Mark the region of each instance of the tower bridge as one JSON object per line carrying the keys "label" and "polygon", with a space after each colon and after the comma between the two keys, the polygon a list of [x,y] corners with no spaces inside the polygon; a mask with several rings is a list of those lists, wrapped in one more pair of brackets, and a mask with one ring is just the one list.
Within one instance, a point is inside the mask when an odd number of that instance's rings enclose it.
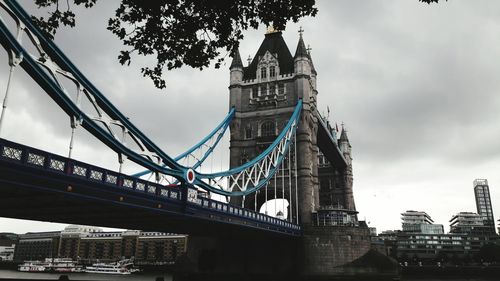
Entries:
{"label": "tower bridge", "polygon": [[[279,31],[269,30],[255,55],[244,67],[239,51],[235,50],[230,68],[229,98],[229,112],[222,122],[197,144],[176,157],[169,156],[116,108],[78,69],[52,41],[46,38],[19,4],[13,0],[0,0],[0,7],[3,11],[0,23],[0,42],[9,55],[10,76],[2,78],[7,80],[0,123],[0,216],[15,218],[190,234],[187,262],[190,270],[226,273],[282,273],[299,272],[305,275],[327,275],[336,272],[337,268],[358,258],[369,250],[369,229],[358,219],[354,202],[351,147],[345,128],[337,140],[337,132],[317,111],[317,73],[301,32],[293,57]],[[71,135],[68,156],[61,156],[2,138],[2,123],[9,122],[8,103],[13,74],[18,71],[25,71],[71,120]],[[106,169],[76,160],[71,156],[76,130],[86,130],[118,155],[119,171]],[[229,127],[230,149],[229,169],[210,173],[201,168],[211,157]],[[145,169],[133,175],[126,175],[121,166],[130,160]],[[62,79],[76,85],[76,91],[65,88]],[[34,48],[28,49],[22,37],[29,39]],[[82,107],[82,99],[93,106],[89,109]],[[216,195],[227,200],[215,200]]]}

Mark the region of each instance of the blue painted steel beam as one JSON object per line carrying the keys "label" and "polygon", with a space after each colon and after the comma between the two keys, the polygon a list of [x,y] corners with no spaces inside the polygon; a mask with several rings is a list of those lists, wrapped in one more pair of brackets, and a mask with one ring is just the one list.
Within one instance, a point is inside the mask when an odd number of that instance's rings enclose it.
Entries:
{"label": "blue painted steel beam", "polygon": [[[133,212],[134,208],[139,211],[151,211],[168,219],[177,218],[190,229],[196,229],[196,224],[199,220],[208,221],[212,220],[216,223],[236,226],[246,229],[252,228],[259,231],[272,232],[287,235],[297,236],[301,235],[301,229],[298,225],[262,214],[225,203],[198,196],[195,190],[195,198],[188,196],[189,187],[165,186],[121,174],[95,166],[2,139],[0,139],[0,198],[8,197],[14,189],[9,188],[10,184],[29,191],[57,194],[68,197],[68,201],[60,201],[70,205],[73,199],[83,204],[87,202],[118,206],[128,212]],[[22,213],[30,207],[21,208],[12,204],[11,208],[13,213]],[[32,217],[23,217],[34,219],[38,218],[38,210],[27,213]],[[121,217],[124,223],[128,220],[126,215],[122,213]],[[5,205],[0,204],[0,212],[5,209]],[[60,212],[64,213],[65,209],[61,207]],[[96,216],[107,217],[100,213]],[[115,227],[125,227],[121,224]],[[88,225],[93,221],[86,221]],[[190,222],[194,225],[189,226]]]}
{"label": "blue painted steel beam", "polygon": [[[214,144],[209,149],[202,158],[198,161],[191,167],[193,170],[200,166],[213,151],[218,144],[225,132],[227,128],[233,120],[235,113],[235,108],[233,107],[229,112],[221,123],[209,134],[198,143],[189,149],[185,152],[174,158],[177,163],[178,161],[192,153],[204,144],[211,138],[222,128],[222,133],[218,136]],[[138,177],[151,173],[148,169],[138,173],[132,175]]]}
{"label": "blue painted steel beam", "polygon": [[42,44],[46,46],[50,54],[60,67],[71,72],[80,83],[95,96],[97,101],[103,108],[110,117],[115,118],[121,122],[142,141],[144,145],[159,155],[165,164],[171,168],[165,168],[151,161],[149,161],[125,146],[99,126],[75,105],[56,83],[15,39],[3,22],[0,22],[0,42],[6,50],[11,50],[18,56],[22,57],[21,66],[69,116],[73,116],[82,121],[82,126],[109,147],[118,153],[123,153],[131,160],[146,168],[176,177],[180,180],[184,180],[184,176],[186,168],[181,166],[155,145],[134,126],[92,85],[50,40],[45,39],[40,30],[33,24],[24,10],[14,1],[5,1],[12,10],[32,32],[38,36]]}

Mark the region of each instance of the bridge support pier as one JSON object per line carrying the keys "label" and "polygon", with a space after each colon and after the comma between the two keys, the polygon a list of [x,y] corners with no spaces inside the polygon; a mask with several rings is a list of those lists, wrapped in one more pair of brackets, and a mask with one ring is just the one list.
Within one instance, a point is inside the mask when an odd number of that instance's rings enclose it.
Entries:
{"label": "bridge support pier", "polygon": [[298,256],[300,239],[295,238],[273,237],[221,237],[217,238],[194,236],[189,236],[188,245],[188,250],[185,256],[178,259],[178,271],[174,276],[174,280],[215,280],[219,281],[224,280],[266,280],[270,279],[275,280],[290,280],[299,273],[299,260]]}

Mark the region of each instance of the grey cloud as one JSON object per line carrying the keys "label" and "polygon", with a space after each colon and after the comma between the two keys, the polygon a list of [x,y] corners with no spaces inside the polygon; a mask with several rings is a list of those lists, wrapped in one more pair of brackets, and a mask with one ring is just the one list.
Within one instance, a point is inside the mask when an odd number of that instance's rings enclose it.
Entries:
{"label": "grey cloud", "polygon": [[[364,1],[359,3],[347,1],[318,1],[319,12],[317,18],[307,18],[296,24],[290,23],[283,35],[293,55],[298,39],[298,26],[305,28],[304,39],[312,48],[312,56],[318,73],[319,107],[322,112],[328,105],[332,110],[332,121],[346,124],[353,147],[356,203],[361,215],[380,229],[399,228],[399,214],[406,209],[419,209],[428,211],[438,223],[446,224],[453,213],[464,210],[474,211],[472,184],[473,178],[484,177],[489,179],[496,214],[500,214],[500,177],[497,172],[500,164],[500,119],[499,48],[500,3],[493,1],[448,1],[435,5],[426,5],[415,0],[403,1]],[[56,36],[56,42],[97,87],[142,130],[170,154],[175,155],[196,142],[223,118],[228,109],[228,63],[225,69],[200,71],[185,68],[167,73],[167,89],[161,91],[154,88],[149,80],[141,77],[138,68],[148,58],[137,58],[130,67],[120,66],[116,58],[122,45],[105,27],[108,18],[113,14],[115,3],[98,0],[98,5],[91,10],[79,9],[76,29],[63,30]],[[19,119],[19,126],[31,119],[36,121],[36,133],[44,129],[57,143],[66,145],[69,139],[69,121],[36,86],[20,74],[19,97],[13,97],[12,110]],[[90,151],[95,153],[94,161],[110,167],[116,167],[116,157],[85,133],[79,132],[78,157],[91,162]],[[248,55],[254,55],[263,37],[263,30],[247,32],[240,49],[244,64]],[[49,147],[46,137],[35,142],[44,147]],[[0,74],[4,78],[8,69],[2,64]],[[57,149],[66,154],[67,147]],[[5,52],[0,52],[4,62],[6,58]],[[442,198],[447,198],[447,204],[442,204]]]}

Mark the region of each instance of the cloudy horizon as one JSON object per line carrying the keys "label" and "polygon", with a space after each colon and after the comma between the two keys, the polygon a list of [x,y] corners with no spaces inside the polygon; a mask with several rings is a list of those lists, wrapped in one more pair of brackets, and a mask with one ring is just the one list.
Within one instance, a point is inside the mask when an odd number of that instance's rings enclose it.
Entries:
{"label": "cloudy horizon", "polygon": [[[395,1],[365,1],[357,4],[352,1],[318,1],[318,15],[287,26],[283,35],[292,55],[297,45],[299,26],[303,26],[305,43],[312,48],[312,56],[318,75],[318,109],[324,113],[329,106],[331,122],[345,123],[353,149],[354,196],[360,220],[364,219],[379,231],[401,228],[400,214],[406,210],[425,211],[447,230],[451,216],[460,211],[476,212],[472,181],[477,178],[488,178],[495,218],[500,214],[500,141],[500,85],[499,81],[500,65],[495,61],[499,57],[500,3],[493,1],[442,1],[438,4],[426,5],[415,0]],[[77,27],[73,29],[60,29],[55,42],[78,67],[133,123],[171,155],[175,155],[207,134],[225,115],[228,109],[229,59],[221,69],[194,70],[186,67],[166,73],[167,88],[161,91],[139,73],[140,63],[149,59],[134,58],[130,67],[121,66],[116,59],[122,44],[106,28],[108,19],[118,4],[98,0],[96,7],[88,10],[77,8]],[[13,91],[1,137],[66,156],[70,137],[69,118],[20,70],[16,70]],[[76,159],[117,169],[116,155],[83,132],[78,131],[75,152]],[[64,225],[0,218],[0,231],[20,232],[63,229]],[[240,52],[245,65],[247,57],[255,54],[264,37],[265,27],[255,31],[248,31],[240,45]],[[8,71],[6,51],[1,50],[0,76],[5,78]],[[0,81],[0,99],[4,95],[6,78]]]}

